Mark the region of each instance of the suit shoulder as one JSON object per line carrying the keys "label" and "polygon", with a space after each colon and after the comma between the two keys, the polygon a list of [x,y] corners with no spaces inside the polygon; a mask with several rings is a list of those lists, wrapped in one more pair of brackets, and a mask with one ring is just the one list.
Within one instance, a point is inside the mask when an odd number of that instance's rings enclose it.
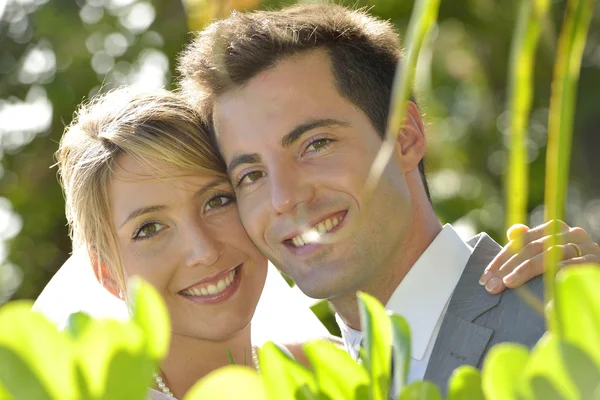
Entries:
{"label": "suit shoulder", "polygon": [[494,330],[494,334],[492,338],[493,344],[504,342],[515,342],[531,347],[536,343],[546,330],[544,317],[535,307],[530,304],[531,301],[536,301],[543,304],[543,277],[540,276],[533,279],[518,289],[507,289],[502,293],[501,298],[496,307],[493,308],[479,317],[476,322]]}

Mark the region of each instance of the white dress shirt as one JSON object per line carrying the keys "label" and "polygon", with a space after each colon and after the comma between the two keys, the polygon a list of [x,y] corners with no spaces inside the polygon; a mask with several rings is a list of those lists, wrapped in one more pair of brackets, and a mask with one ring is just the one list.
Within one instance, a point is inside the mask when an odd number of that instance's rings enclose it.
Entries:
{"label": "white dress shirt", "polygon": [[[386,310],[403,316],[409,324],[411,329],[411,361],[408,373],[408,383],[423,379],[441,324],[453,292],[472,253],[473,249],[462,240],[450,224],[446,224],[438,235],[413,266],[393,293],[386,306]],[[358,358],[357,350],[362,338],[362,333],[347,326],[337,314],[336,319],[341,330],[342,336],[347,350],[354,358]]]}

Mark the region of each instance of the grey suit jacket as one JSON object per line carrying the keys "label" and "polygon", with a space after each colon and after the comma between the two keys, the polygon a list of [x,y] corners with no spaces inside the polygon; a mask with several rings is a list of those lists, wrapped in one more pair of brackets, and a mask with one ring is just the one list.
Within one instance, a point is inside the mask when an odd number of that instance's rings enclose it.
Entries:
{"label": "grey suit jacket", "polygon": [[[432,381],[437,384],[444,395],[447,389],[447,382],[454,369],[465,364],[480,368],[486,354],[493,345],[503,342],[516,342],[532,348],[545,331],[544,317],[530,308],[519,296],[516,291],[507,289],[501,295],[491,295],[477,282],[485,268],[502,248],[486,234],[482,233],[471,239],[468,243],[474,250],[452,296],[432,352],[425,374],[424,379]],[[543,277],[537,277],[524,285],[541,300],[543,295]]]}

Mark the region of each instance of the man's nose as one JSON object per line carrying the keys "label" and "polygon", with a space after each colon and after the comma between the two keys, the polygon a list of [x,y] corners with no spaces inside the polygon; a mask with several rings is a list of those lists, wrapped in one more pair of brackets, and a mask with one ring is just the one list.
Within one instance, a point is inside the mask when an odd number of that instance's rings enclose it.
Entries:
{"label": "man's nose", "polygon": [[201,266],[210,266],[215,264],[219,259],[223,253],[224,248],[223,244],[215,234],[209,229],[203,226],[200,221],[193,221],[186,228],[186,234],[187,250],[185,256],[185,265],[190,267]]}
{"label": "man's nose", "polygon": [[296,207],[300,204],[310,202],[314,195],[314,188],[312,184],[298,169],[290,167],[270,173],[271,197],[271,203],[274,210],[277,214],[285,214],[293,212]]}

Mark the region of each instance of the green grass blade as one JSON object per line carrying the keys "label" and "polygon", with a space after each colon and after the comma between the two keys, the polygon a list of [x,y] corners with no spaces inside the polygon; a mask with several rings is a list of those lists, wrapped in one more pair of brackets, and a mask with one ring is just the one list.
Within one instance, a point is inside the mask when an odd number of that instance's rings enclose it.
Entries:
{"label": "green grass blade", "polygon": [[[546,166],[545,197],[545,220],[563,219],[567,191],[573,126],[573,118],[575,106],[576,92],[582,56],[591,19],[595,0],[570,0],[567,5],[567,12],[559,38],[550,102],[548,129],[548,142]],[[559,253],[550,251],[546,260],[545,289],[546,303],[559,301],[555,296],[555,277]],[[549,328],[560,336],[560,307],[553,307],[553,312],[548,323]],[[551,233],[556,232],[558,227],[551,225]]]}
{"label": "green grass blade", "polygon": [[407,109],[407,104],[413,84],[418,58],[425,39],[437,20],[440,0],[421,0],[416,2],[410,19],[406,42],[407,54],[397,68],[391,97],[390,108],[386,133],[386,137],[374,161],[364,187],[365,202],[369,202],[371,197],[385,167],[389,161],[394,150],[397,137],[402,128]]}
{"label": "green grass blade", "polygon": [[384,400],[388,399],[390,385],[392,334],[391,322],[382,304],[374,297],[366,293],[358,292],[361,326],[364,337],[363,342],[362,361],[371,379],[371,400]]}
{"label": "green grass blade", "polygon": [[549,0],[538,0],[537,2],[531,1],[523,1],[520,7],[516,29],[512,44],[509,74],[509,112],[511,117],[510,128],[510,139],[509,168],[506,181],[506,196],[507,207],[506,228],[516,223],[525,223],[527,215],[528,181],[527,130],[533,94],[533,73],[535,57],[543,22],[547,14],[549,4]]}

